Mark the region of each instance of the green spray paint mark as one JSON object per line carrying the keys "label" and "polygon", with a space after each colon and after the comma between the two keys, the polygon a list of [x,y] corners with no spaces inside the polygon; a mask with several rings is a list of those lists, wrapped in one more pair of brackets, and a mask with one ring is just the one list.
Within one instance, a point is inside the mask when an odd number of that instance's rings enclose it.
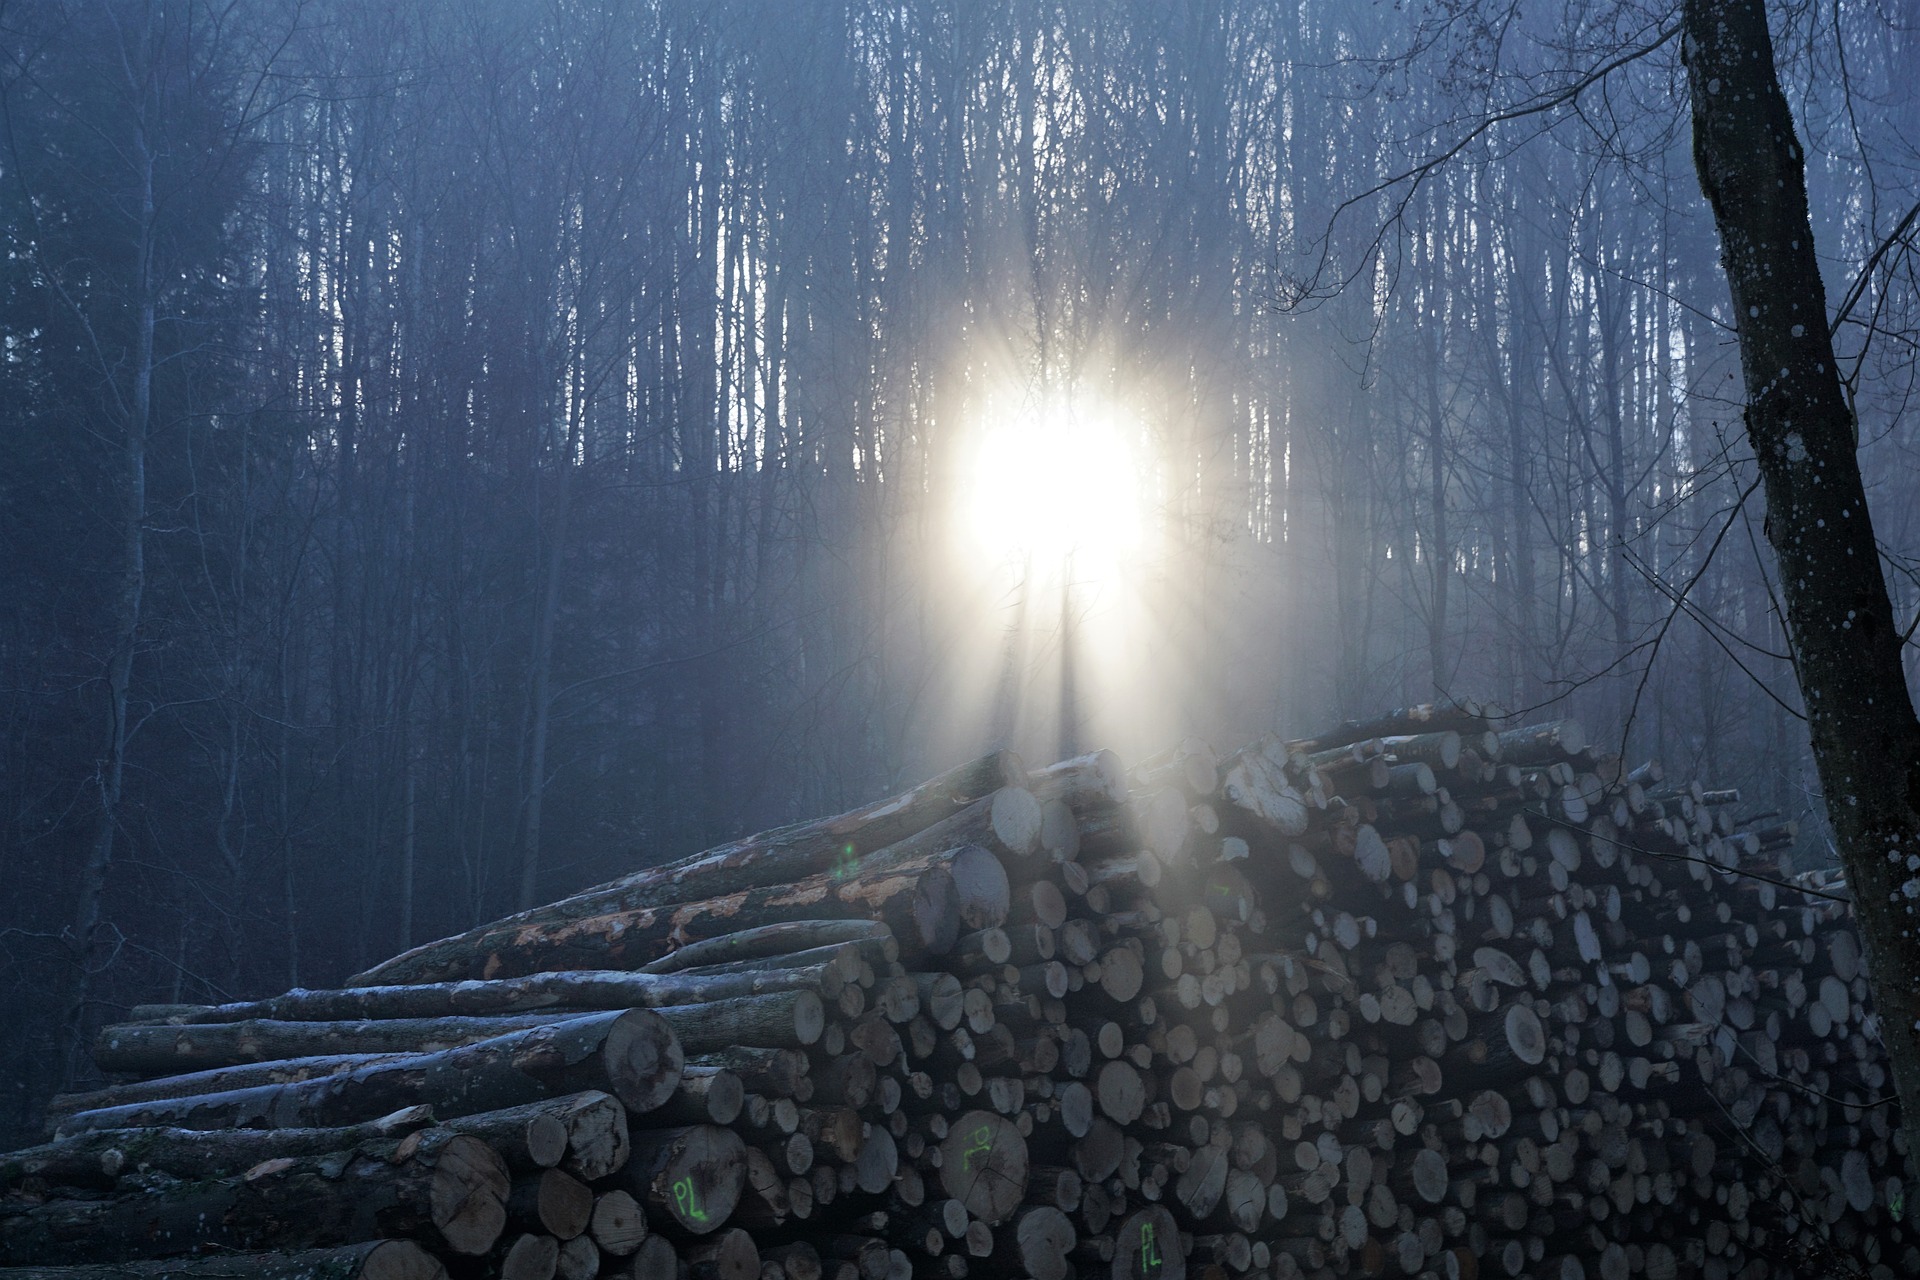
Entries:
{"label": "green spray paint mark", "polygon": [[1143,1273],[1154,1273],[1162,1266],[1162,1258],[1157,1248],[1156,1231],[1155,1226],[1150,1223],[1141,1223],[1140,1230],[1141,1265]]}
{"label": "green spray paint mark", "polygon": [[981,1125],[970,1134],[972,1143],[963,1153],[963,1171],[971,1172],[971,1160],[974,1155],[990,1153],[992,1133],[991,1125]]}
{"label": "green spray paint mark", "polygon": [[839,850],[831,874],[833,879],[842,880],[850,877],[858,870],[859,860],[854,844],[849,842]]}
{"label": "green spray paint mark", "polygon": [[674,1198],[683,1215],[695,1221],[704,1222],[708,1219],[706,1211],[699,1206],[697,1194],[691,1178],[684,1178],[676,1181],[673,1185]]}
{"label": "green spray paint mark", "polygon": [[1892,1218],[1896,1223],[1904,1219],[1904,1193],[1903,1188],[1895,1187],[1892,1192],[1889,1199],[1889,1207]]}

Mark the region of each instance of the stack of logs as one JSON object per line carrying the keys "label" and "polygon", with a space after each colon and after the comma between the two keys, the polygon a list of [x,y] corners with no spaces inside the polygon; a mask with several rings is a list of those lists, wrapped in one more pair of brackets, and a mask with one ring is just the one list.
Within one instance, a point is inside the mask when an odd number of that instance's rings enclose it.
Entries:
{"label": "stack of logs", "polygon": [[404,953],[333,989],[224,1006],[149,1006],[100,1034],[94,1054],[112,1086],[57,1100],[52,1142],[0,1158],[0,1262],[7,1276],[508,1277],[512,1280],[925,1280],[1392,1275],[1596,1279],[1920,1274],[1920,1233],[1904,1222],[1904,1151],[1843,886],[1791,880],[1777,865],[1791,829],[1734,831],[1727,794],[1664,785],[1655,765],[1626,771],[1567,722],[1501,731],[1478,707],[1416,707],[1303,742],[1262,741],[1223,759],[1193,741],[1127,772],[1106,752],[1032,771],[998,752],[880,804],[759,835]]}

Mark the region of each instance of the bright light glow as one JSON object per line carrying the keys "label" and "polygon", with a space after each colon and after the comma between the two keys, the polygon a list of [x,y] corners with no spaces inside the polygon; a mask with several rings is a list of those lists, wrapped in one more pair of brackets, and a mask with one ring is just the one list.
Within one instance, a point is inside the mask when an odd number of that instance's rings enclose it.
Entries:
{"label": "bright light glow", "polygon": [[946,581],[938,594],[941,625],[953,637],[942,679],[927,708],[948,755],[977,750],[981,741],[1004,741],[1038,760],[1096,743],[1139,753],[1157,749],[1190,722],[1185,628],[1202,614],[1200,593],[1218,585],[1170,560],[1179,550],[1166,518],[1175,479],[1163,463],[1149,419],[1131,410],[1126,391],[1150,405],[1161,399],[1133,378],[1123,393],[1099,394],[1080,386],[1043,394],[1017,376],[982,379],[978,420],[951,457],[942,529]]}
{"label": "bright light glow", "polygon": [[1022,418],[996,425],[985,431],[973,460],[964,516],[971,537],[994,558],[1023,562],[1032,570],[1052,571],[1072,558],[1076,578],[1096,570],[1137,547],[1143,533],[1145,492],[1136,446],[1137,433],[1123,417],[1104,404],[1051,402]]}

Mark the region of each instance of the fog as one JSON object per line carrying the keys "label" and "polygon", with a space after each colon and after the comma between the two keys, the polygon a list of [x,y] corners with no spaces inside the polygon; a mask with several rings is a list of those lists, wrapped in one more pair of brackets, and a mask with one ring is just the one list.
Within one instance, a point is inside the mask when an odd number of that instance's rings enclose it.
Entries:
{"label": "fog", "polygon": [[[1771,578],[1717,239],[1693,170],[1684,78],[1666,7],[1170,0],[427,0],[131,4],[79,0],[2,9],[7,253],[0,278],[0,861],[10,1129],[85,1062],[56,992],[83,966],[84,1022],[147,1000],[207,1000],[331,982],[397,949],[733,835],[865,801],[1002,742],[1035,763],[1103,745],[1134,761],[1189,733],[1225,748],[1424,701],[1485,700],[1532,719],[1574,715],[1610,750],[1741,792],[1743,812],[1800,821],[1803,864],[1829,858]],[[1916,33],[1897,7],[1845,0],[1777,13],[1775,39],[1808,159],[1815,229],[1897,617],[1920,608],[1913,377]]]}

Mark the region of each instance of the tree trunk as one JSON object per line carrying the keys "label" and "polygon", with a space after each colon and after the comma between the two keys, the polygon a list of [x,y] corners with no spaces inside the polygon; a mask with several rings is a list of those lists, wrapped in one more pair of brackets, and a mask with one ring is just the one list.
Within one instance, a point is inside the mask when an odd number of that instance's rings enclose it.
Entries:
{"label": "tree trunk", "polygon": [[[128,720],[133,666],[142,624],[146,581],[147,447],[151,427],[158,286],[154,278],[157,240],[155,180],[156,150],[147,130],[156,122],[147,114],[156,107],[148,83],[122,86],[139,97],[139,117],[126,144],[140,204],[135,231],[133,294],[137,302],[127,393],[115,399],[122,419],[121,472],[117,479],[120,562],[110,608],[112,643],[104,675],[107,701],[103,747],[92,780],[97,799],[96,825],[80,875],[72,922],[66,937],[74,967],[63,1011],[64,1053],[63,1083],[73,1080],[84,1041],[84,1020],[92,989],[94,944],[118,831],[130,732]],[[148,50],[122,50],[131,59],[154,55]],[[81,314],[82,324],[91,331],[92,323]]]}
{"label": "tree trunk", "polygon": [[[579,441],[578,410],[570,411],[564,453],[559,459],[552,529],[540,531],[546,535],[538,610],[534,621],[525,751],[524,804],[521,828],[522,846],[516,907],[525,911],[537,902],[547,754],[553,696],[551,690],[554,638],[571,510],[574,457]],[[541,486],[536,463],[535,488]]]}
{"label": "tree trunk", "polygon": [[1920,876],[1920,734],[1901,661],[1902,642],[1886,588],[1857,458],[1857,429],[1837,371],[1808,209],[1803,156],[1776,72],[1763,0],[1686,0],[1683,47],[1691,91],[1695,160],[1702,189],[1713,207],[1738,330],[1748,405],[1745,421],[1766,494],[1766,535],[1776,554],[1788,629],[1828,815],[1853,894],[1907,1136],[1910,1167],[1920,1154]]}

